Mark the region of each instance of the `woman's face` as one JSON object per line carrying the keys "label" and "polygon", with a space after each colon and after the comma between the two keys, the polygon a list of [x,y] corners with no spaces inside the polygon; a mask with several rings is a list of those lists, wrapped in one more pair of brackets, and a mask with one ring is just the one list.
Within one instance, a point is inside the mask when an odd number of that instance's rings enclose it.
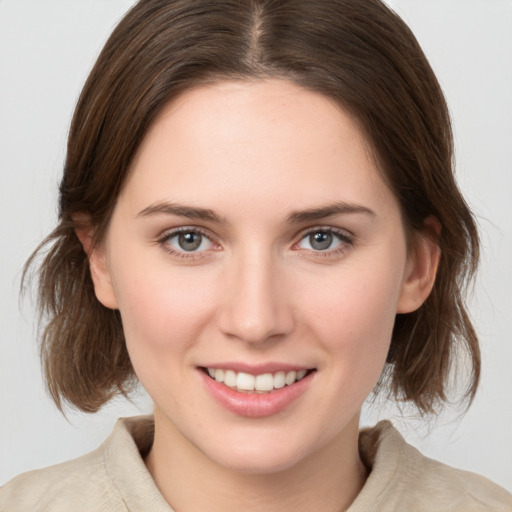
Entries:
{"label": "woman's face", "polygon": [[396,313],[411,311],[421,304],[418,281],[422,265],[408,256],[399,205],[381,177],[355,122],[325,97],[282,80],[248,82],[226,82],[190,90],[171,103],[153,125],[139,151],[113,213],[104,245],[94,251],[91,262],[97,296],[106,306],[120,309],[128,349],[137,376],[154,401],[158,427],[219,465],[243,471],[266,472],[287,468],[357,434],[359,410],[383,370]]}

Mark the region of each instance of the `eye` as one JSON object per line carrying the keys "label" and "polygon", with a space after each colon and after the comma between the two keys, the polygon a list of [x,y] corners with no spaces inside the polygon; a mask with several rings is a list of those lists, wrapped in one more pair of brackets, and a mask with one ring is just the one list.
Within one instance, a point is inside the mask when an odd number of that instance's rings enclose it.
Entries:
{"label": "eye", "polygon": [[316,229],[307,233],[306,233],[297,245],[298,248],[313,251],[323,251],[328,252],[335,251],[344,247],[347,245],[351,244],[351,238],[346,234],[330,229]]}
{"label": "eye", "polygon": [[206,251],[210,249],[214,246],[213,242],[204,234],[196,229],[185,228],[166,234],[165,236],[160,242],[165,245],[166,250],[176,253],[196,253]]}

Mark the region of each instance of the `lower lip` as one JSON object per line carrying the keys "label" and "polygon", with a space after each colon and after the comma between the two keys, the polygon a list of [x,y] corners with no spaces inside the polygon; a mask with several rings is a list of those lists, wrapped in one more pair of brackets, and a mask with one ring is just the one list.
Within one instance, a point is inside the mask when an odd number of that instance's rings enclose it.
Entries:
{"label": "lower lip", "polygon": [[240,416],[254,418],[270,416],[278,413],[286,408],[302,395],[308,388],[312,380],[314,372],[312,372],[299,381],[291,385],[266,393],[247,393],[239,392],[224,385],[216,381],[207,375],[203,370],[199,370],[207,389],[216,400],[226,409]]}

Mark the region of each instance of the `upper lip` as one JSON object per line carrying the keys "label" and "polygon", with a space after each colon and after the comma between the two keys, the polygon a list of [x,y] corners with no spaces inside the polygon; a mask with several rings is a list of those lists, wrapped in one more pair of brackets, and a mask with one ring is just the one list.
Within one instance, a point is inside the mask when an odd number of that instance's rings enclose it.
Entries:
{"label": "upper lip", "polygon": [[209,363],[202,366],[202,368],[210,368],[227,370],[231,370],[237,373],[241,372],[253,375],[259,375],[267,373],[275,373],[281,371],[287,372],[292,371],[309,370],[313,369],[312,367],[303,365],[286,363],[274,362],[255,364],[250,364],[242,362],[216,362],[214,363]]}

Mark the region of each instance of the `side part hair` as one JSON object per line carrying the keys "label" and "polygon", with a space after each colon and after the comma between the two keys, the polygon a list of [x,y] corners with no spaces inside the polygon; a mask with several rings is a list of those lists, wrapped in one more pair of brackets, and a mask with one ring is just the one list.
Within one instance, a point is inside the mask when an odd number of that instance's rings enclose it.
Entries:
{"label": "side part hair", "polygon": [[152,123],[166,105],[184,91],[194,87],[223,80],[250,80],[280,77],[329,97],[353,116],[365,134],[385,180],[398,199],[413,249],[415,233],[425,231],[425,220],[433,215],[439,221],[441,258],[433,293],[418,311],[397,317],[387,364],[380,384],[399,400],[412,401],[422,413],[433,413],[447,398],[447,383],[454,358],[461,351],[469,354],[470,372],[465,398],[470,403],[476,391],[480,369],[478,341],[465,308],[464,291],[478,264],[479,241],[473,217],[454,181],[452,133],[447,105],[435,76],[413,34],[401,19],[379,0],[169,0],[140,0],[125,16],[106,43],[84,87],[71,124],[63,179],[60,188],[59,225],[27,262],[26,273],[44,251],[39,280],[39,308],[48,322],[42,336],[41,354],[49,390],[59,409],[67,402],[86,412],[96,411],[116,393],[128,393],[136,381],[125,345],[119,312],[104,308],[95,297],[86,255],[76,235],[77,218],[89,217],[96,245],[101,243],[133,158]]}

